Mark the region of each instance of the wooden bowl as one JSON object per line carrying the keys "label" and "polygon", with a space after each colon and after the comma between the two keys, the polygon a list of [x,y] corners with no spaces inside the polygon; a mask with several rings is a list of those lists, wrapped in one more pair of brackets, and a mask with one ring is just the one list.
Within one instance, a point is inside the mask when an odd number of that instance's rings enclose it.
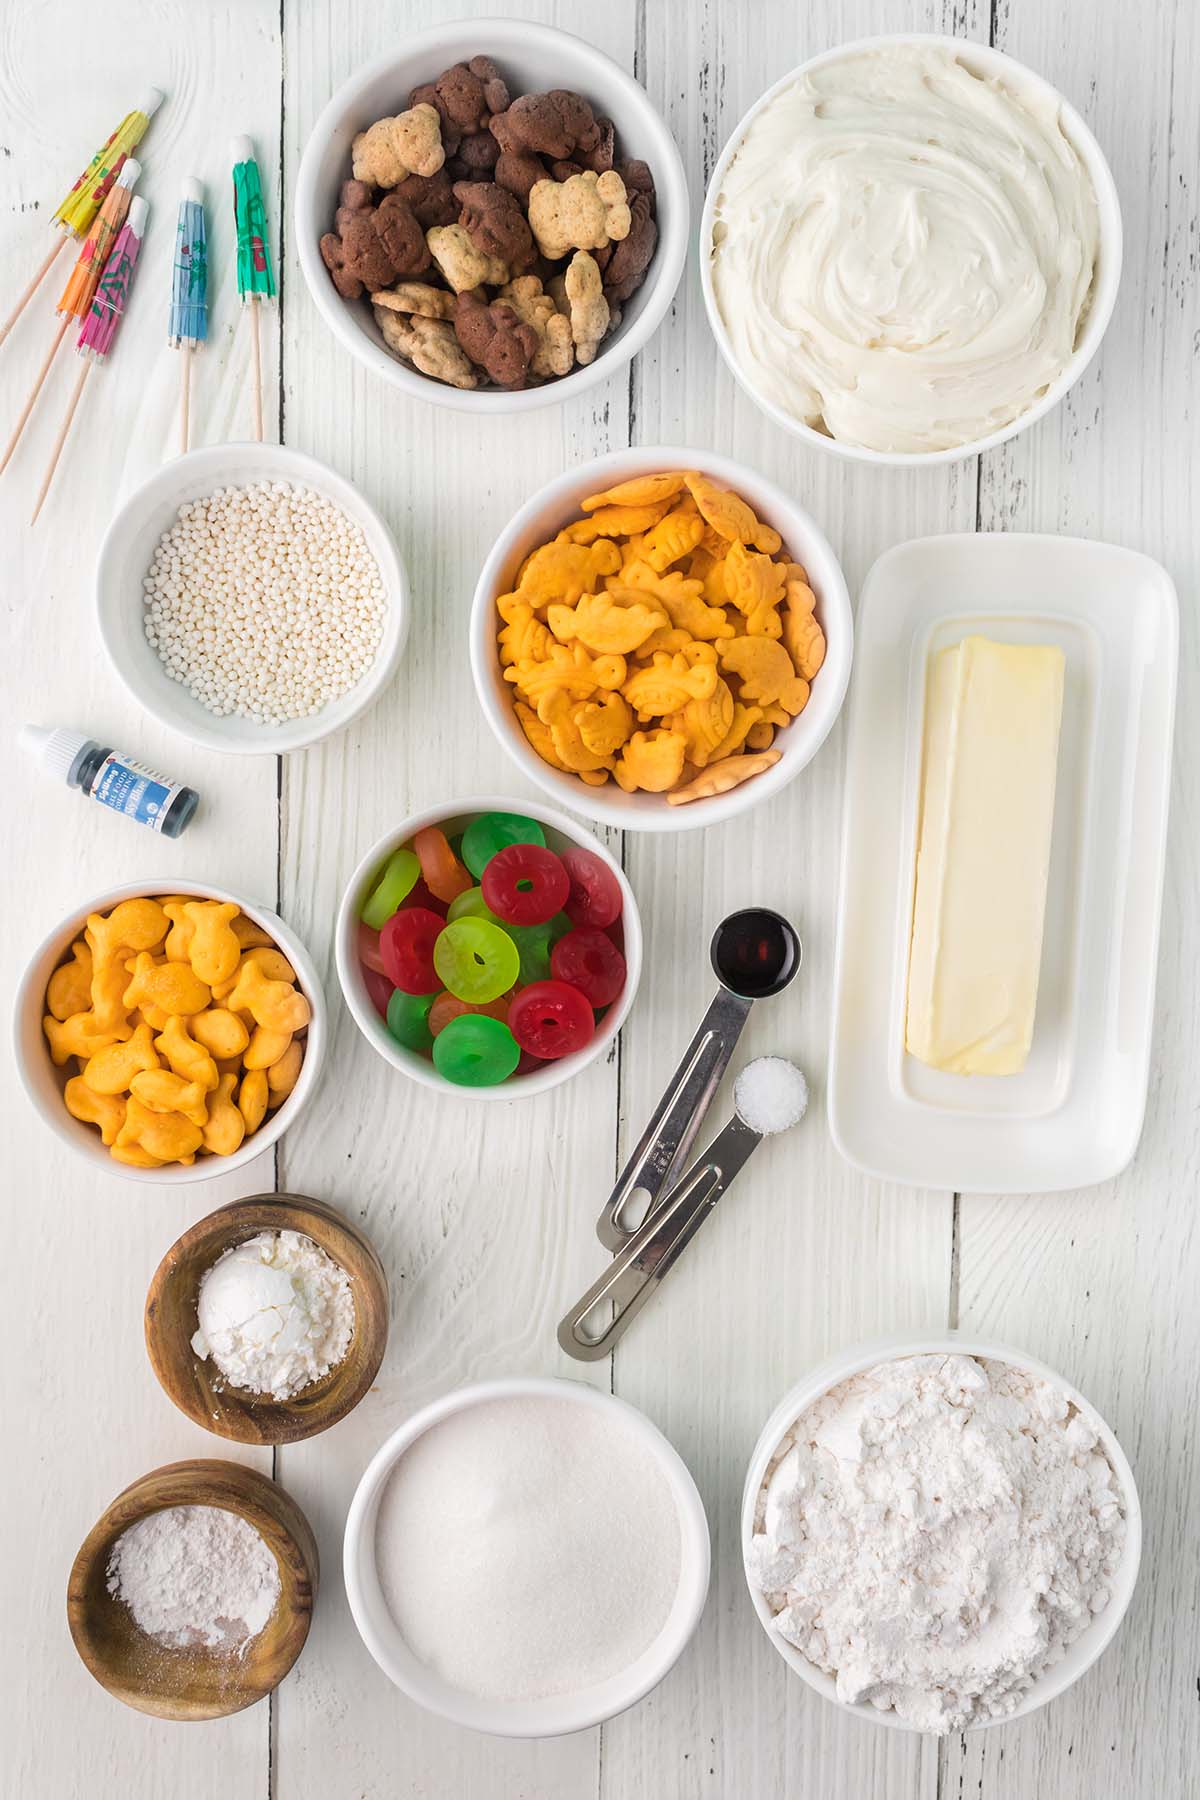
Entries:
{"label": "wooden bowl", "polygon": [[[224,1460],[197,1459],[172,1463],[145,1474],[118,1495],[86,1537],[72,1565],[67,1594],[68,1623],[76,1649],[91,1674],[113,1696],[136,1710],[173,1720],[215,1719],[241,1710],[266,1697],[291,1670],[307,1638],[319,1577],[319,1559],[315,1537],[303,1513],[287,1493],[252,1468]],[[124,1530],[158,1510],[181,1505],[211,1505],[237,1513],[259,1532],[277,1560],[281,1589],[276,1608],[263,1630],[246,1646],[243,1656],[219,1656],[202,1648],[167,1648],[140,1632],[126,1606],[107,1592],[107,1570],[112,1549]]]}
{"label": "wooden bowl", "polygon": [[[349,1413],[367,1393],[379,1369],[387,1342],[389,1308],[387,1280],[381,1263],[364,1234],[331,1207],[315,1199],[291,1194],[263,1194],[221,1207],[186,1231],[164,1256],[149,1286],[144,1315],[145,1342],[154,1371],[167,1396],[193,1421],[219,1436],[247,1444],[270,1445],[299,1441],[322,1432]],[[264,1230],[299,1231],[314,1240],[350,1277],[355,1313],[354,1332],[345,1358],[325,1376],[284,1402],[228,1385],[211,1358],[202,1361],[190,1343],[198,1325],[197,1301],[201,1278],[225,1251]]]}

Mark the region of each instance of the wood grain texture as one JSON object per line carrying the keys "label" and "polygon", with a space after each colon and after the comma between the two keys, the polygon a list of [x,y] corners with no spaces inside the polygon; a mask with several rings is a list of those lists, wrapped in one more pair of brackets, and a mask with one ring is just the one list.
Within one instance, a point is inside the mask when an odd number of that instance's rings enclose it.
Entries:
{"label": "wood grain texture", "polygon": [[[319,1562],[315,1540],[303,1514],[286,1491],[253,1469],[219,1459],[187,1459],[148,1472],[129,1485],[105,1510],[78,1550],[68,1581],[67,1612],[72,1639],[87,1669],[110,1694],[137,1711],[173,1721],[209,1721],[234,1714],[263,1700],[287,1674],[306,1642],[319,1580]],[[233,1513],[257,1531],[277,1562],[280,1594],[270,1618],[240,1654],[220,1656],[192,1647],[170,1648],[157,1645],[139,1629],[127,1604],[109,1591],[108,1570],[114,1549],[126,1532],[157,1512],[185,1506],[214,1507]]]}
{"label": "wood grain texture", "polygon": [[[9,996],[39,939],[83,897],[127,881],[229,881],[273,907],[276,894],[276,770],[272,759],[231,759],[193,747],[143,714],[108,667],[94,627],[92,581],[98,549],[117,504],[176,448],[179,363],[165,344],[175,217],[182,180],[193,173],[205,181],[212,239],[211,339],[193,371],[193,440],[217,441],[248,430],[248,339],[238,335],[227,144],[233,133],[250,130],[265,147],[279,143],[281,47],[275,0],[247,0],[234,11],[165,0],[114,9],[101,32],[88,8],[38,1],[0,14],[0,278],[8,292],[44,253],[50,211],[96,147],[148,83],[169,93],[142,147],[150,225],[130,305],[111,363],[96,374],[53,495],[34,532],[27,525],[32,493],[71,383],[73,357],[64,352],[0,486],[0,540],[3,544],[3,689],[9,736],[19,720],[80,727],[197,787],[203,805],[184,839],[169,844],[40,779],[14,801],[5,832],[6,924],[0,948],[4,993]],[[5,1535],[21,1552],[4,1558],[0,1594],[7,1623],[6,1697],[15,1723],[3,1756],[6,1791],[72,1800],[133,1791],[181,1795],[193,1791],[197,1740],[170,1722],[142,1717],[115,1703],[90,1679],[71,1648],[61,1598],[73,1555],[106,1500],[141,1473],[172,1458],[207,1454],[213,1441],[163,1400],[144,1352],[139,1304],[163,1251],[203,1209],[274,1185],[271,1153],[197,1191],[142,1188],[89,1170],[41,1129],[18,1089],[5,1033],[2,1097],[6,1141],[7,1253],[0,1271],[0,1309],[21,1325],[19,1360],[32,1379],[6,1382],[6,1424],[15,1447],[4,1502]],[[269,1710],[264,1706],[202,1728],[206,1790],[232,1800],[262,1800],[269,1761]],[[13,420],[53,325],[53,306],[70,267],[64,255],[0,351],[0,419]],[[233,1451],[269,1471],[269,1453]]]}
{"label": "wood grain texture", "polygon": [[[146,1298],[144,1321],[147,1353],[163,1391],[190,1419],[212,1433],[237,1442],[258,1445],[290,1443],[316,1436],[344,1418],[367,1395],[378,1372],[387,1343],[389,1310],[386,1274],[369,1241],[356,1224],[325,1203],[294,1194],[262,1195],[222,1207],[193,1226],[171,1247],[156,1270]],[[350,1278],[355,1328],[346,1354],[327,1374],[284,1401],[241,1390],[227,1383],[211,1358],[200,1359],[191,1346],[198,1322],[198,1297],[204,1276],[226,1252],[263,1232],[299,1232],[314,1241]]]}
{"label": "wood grain texture", "polygon": [[[793,442],[762,418],[721,367],[704,317],[694,253],[668,319],[631,368],[572,403],[514,420],[466,420],[379,388],[316,319],[272,176],[292,187],[307,134],[331,92],[366,60],[445,13],[435,0],[289,0],[111,2],[98,38],[80,0],[37,1],[0,20],[0,313],[45,251],[47,210],[135,89],[152,80],[170,93],[144,144],[152,230],[114,366],[96,377],[39,531],[26,532],[27,502],[71,381],[66,352],[0,486],[10,576],[3,593],[9,716],[81,725],[193,782],[208,803],[183,841],[164,845],[49,787],[10,836],[10,930],[0,941],[9,989],[43,930],[80,896],[127,878],[210,879],[277,902],[337,994],[330,939],[339,896],[364,847],[416,806],[494,789],[529,792],[498,755],[471,696],[465,625],[477,571],[497,531],[527,495],[570,463],[631,442],[707,445],[750,464],[801,498],[840,553],[853,593],[882,549],[924,533],[981,528],[1072,531],[1137,546],[1167,563],[1184,599],[1183,662],[1155,1056],[1145,1140],[1130,1171],[1086,1194],[988,1199],[903,1190],[857,1176],[832,1151],[823,1109],[845,726],[785,796],[720,830],[619,841],[647,926],[647,970],[618,1055],[547,1097],[484,1109],[417,1090],[379,1060],[338,1005],[322,1093],[277,1152],[287,1185],[324,1198],[362,1225],[387,1267],[393,1309],[389,1348],[372,1393],[334,1431],[277,1453],[277,1472],[313,1524],[328,1573],[303,1658],[267,1707],[185,1733],[112,1704],[74,1658],[56,1600],[76,1546],[104,1500],[145,1467],[213,1444],[159,1394],[140,1339],[140,1301],[165,1247],[203,1210],[274,1184],[270,1157],[191,1196],[87,1177],[36,1124],[10,1081],[2,1097],[15,1193],[0,1298],[36,1380],[9,1384],[12,1457],[3,1588],[12,1793],[64,1797],[214,1793],[228,1800],[352,1800],[377,1795],[489,1800],[781,1800],[795,1792],[833,1800],[1188,1798],[1200,1753],[1195,1420],[1200,1409],[1197,1068],[1200,973],[1194,922],[1200,820],[1194,473],[1199,458],[1195,307],[1200,22],[1189,0],[1047,8],[1042,0],[561,0],[523,0],[517,11],[589,38],[643,81],[681,143],[695,217],[724,138],[766,84],[810,53],[870,33],[925,28],[998,43],[1060,85],[1098,132],[1126,209],[1123,292],[1099,359],[1060,409],[980,463],[913,472],[856,467]],[[1148,1529],[1142,1581],[1123,1633],[1081,1686],[1026,1723],[942,1744],[849,1720],[792,1679],[754,1621],[740,1568],[736,1517],[745,1462],[778,1396],[827,1351],[880,1332],[950,1322],[1025,1346],[1080,1383],[1119,1433],[1136,1467]],[[414,1406],[473,1376],[555,1372],[608,1382],[663,1427],[696,1474],[714,1533],[713,1593],[695,1641],[655,1695],[602,1730],[539,1746],[479,1738],[423,1715],[388,1685],[354,1633],[339,1575],[345,1509],[368,1457]],[[355,480],[390,520],[412,577],[414,627],[398,679],[349,734],[277,763],[205,754],[146,720],[108,673],[91,624],[90,569],[113,506],[177,444],[179,367],[164,341],[173,215],[184,175],[206,180],[213,270],[212,340],[192,371],[193,443],[250,435],[250,339],[234,305],[226,142],[247,129],[259,141],[271,228],[283,252],[280,310],[264,343],[272,429]],[[706,940],[723,911],[752,901],[780,907],[803,931],[806,967],[789,995],[756,1011],[742,1054],[784,1050],[814,1084],[811,1115],[791,1138],[764,1148],[607,1367],[583,1368],[556,1352],[554,1321],[601,1267],[593,1218],[709,995]],[[66,258],[0,351],[0,440],[48,340]]]}

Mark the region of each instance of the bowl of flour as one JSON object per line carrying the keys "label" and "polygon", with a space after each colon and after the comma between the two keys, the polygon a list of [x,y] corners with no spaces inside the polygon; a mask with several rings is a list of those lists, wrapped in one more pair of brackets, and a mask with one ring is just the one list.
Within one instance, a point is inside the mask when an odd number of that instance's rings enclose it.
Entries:
{"label": "bowl of flour", "polygon": [[901,1337],[853,1348],[816,1370],[786,1396],[766,1424],[749,1466],[742,1509],[743,1560],[752,1602],[766,1633],[790,1667],[817,1692],[875,1723],[941,1735],[1004,1723],[1028,1714],[1070,1687],[1112,1642],[1136,1584],[1141,1548],[1140,1508],[1132,1470],[1112,1431],[1070,1382],[1021,1352],[950,1333],[938,1338]]}

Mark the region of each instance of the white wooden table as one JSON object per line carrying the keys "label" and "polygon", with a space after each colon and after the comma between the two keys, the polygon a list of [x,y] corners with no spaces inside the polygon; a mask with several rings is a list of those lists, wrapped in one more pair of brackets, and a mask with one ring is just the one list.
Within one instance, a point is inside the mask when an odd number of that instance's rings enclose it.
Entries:
{"label": "white wooden table", "polygon": [[[178,845],[161,844],[9,765],[3,958],[11,988],[36,940],[80,898],[137,876],[210,879],[278,903],[336,988],[330,944],[337,897],[362,848],[402,815],[434,800],[522,784],[498,759],[470,690],[464,626],[476,571],[495,532],[527,494],[571,462],[631,442],[713,445],[796,491],[838,547],[853,591],[876,554],[908,536],[976,528],[1060,531],[1111,539],[1162,559],[1182,591],[1183,655],[1154,1065],[1142,1148],[1120,1180],[1076,1194],[990,1197],[904,1190],[857,1176],[832,1149],[823,1113],[845,727],[783,797],[741,822],[680,837],[630,836],[621,848],[648,927],[648,968],[618,1056],[548,1097],[499,1109],[433,1099],[383,1066],[339,1008],[326,1085],[306,1121],[241,1177],[162,1193],[84,1174],[5,1083],[3,1634],[5,1795],[283,1800],[419,1795],[463,1800],[821,1796],[823,1800],[1192,1795],[1200,1762],[1196,1424],[1200,1397],[1197,857],[1200,776],[1195,596],[1200,413],[1195,364],[1200,13],[1190,0],[923,0],[501,0],[481,12],[518,10],[587,35],[643,81],[681,143],[697,216],[708,171],[740,113],[772,79],[815,50],[872,32],[923,27],[996,43],[1039,70],[1079,105],[1111,157],[1126,216],[1126,274],[1100,359],[1048,421],[985,459],[918,473],[861,469],[801,448],[761,418],[717,363],[693,262],[666,323],[633,368],[573,404],[487,425],[405,400],[365,378],[315,318],[275,178],[269,230],[284,256],[277,338],[269,344],[270,429],[356,480],[390,519],[414,578],[414,628],[399,679],[349,734],[280,763],[206,755],[140,716],[107,668],[93,624],[90,572],[113,507],[175,448],[177,363],[164,342],[174,215],[181,178],[195,172],[210,191],[212,341],[194,373],[194,442],[249,435],[249,336],[235,330],[226,146],[233,131],[252,131],[269,185],[280,161],[288,200],[310,125],[334,87],[389,44],[438,17],[436,1],[135,0],[28,0],[0,25],[2,304],[42,251],[57,190],[148,80],[169,93],[144,147],[152,231],[114,366],[95,378],[60,480],[36,531],[25,521],[70,378],[62,367],[1,486],[6,736],[21,718],[77,725],[175,771],[203,791],[203,816]],[[689,1461],[708,1507],[715,1551],[713,1590],[696,1640],[655,1695],[602,1730],[541,1746],[481,1739],[425,1716],[389,1686],[355,1635],[340,1582],[341,1523],[368,1454],[414,1406],[464,1380],[506,1372],[581,1373],[556,1352],[554,1320],[598,1268],[592,1217],[708,992],[704,945],[722,912],[757,901],[799,920],[807,949],[802,980],[751,1026],[749,1049],[786,1049],[808,1069],[819,1101],[803,1131],[765,1150],[599,1380],[650,1413]],[[790,1677],[753,1620],[739,1565],[736,1512],[745,1462],[763,1419],[785,1387],[831,1349],[871,1335],[952,1323],[1023,1346],[1078,1381],[1114,1425],[1136,1467],[1148,1528],[1141,1584],[1117,1644],[1075,1690],[1026,1723],[943,1743],[845,1718]],[[257,1460],[295,1494],[317,1530],[325,1573],[308,1648],[272,1702],[226,1721],[184,1729],[127,1712],[88,1678],[66,1633],[64,1590],[74,1550],[106,1502],[144,1469],[183,1455],[239,1454],[186,1422],[158,1390],[143,1351],[141,1309],[149,1274],[178,1231],[220,1202],[277,1185],[327,1198],[363,1223],[389,1266],[395,1314],[378,1390],[328,1436]],[[44,292],[0,354],[2,436],[52,329]]]}

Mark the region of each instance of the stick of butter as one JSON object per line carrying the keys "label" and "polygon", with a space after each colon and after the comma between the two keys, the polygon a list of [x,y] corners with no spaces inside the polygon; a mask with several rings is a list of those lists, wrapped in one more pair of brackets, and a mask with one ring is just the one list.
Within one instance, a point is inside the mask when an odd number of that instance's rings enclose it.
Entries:
{"label": "stick of butter", "polygon": [[906,1048],[923,1063],[953,1073],[1001,1075],[1020,1072],[1029,1056],[1036,1007],[1054,806],[1065,658],[1057,647],[1009,645],[969,636],[933,658],[927,701],[922,805],[907,1002]]}

